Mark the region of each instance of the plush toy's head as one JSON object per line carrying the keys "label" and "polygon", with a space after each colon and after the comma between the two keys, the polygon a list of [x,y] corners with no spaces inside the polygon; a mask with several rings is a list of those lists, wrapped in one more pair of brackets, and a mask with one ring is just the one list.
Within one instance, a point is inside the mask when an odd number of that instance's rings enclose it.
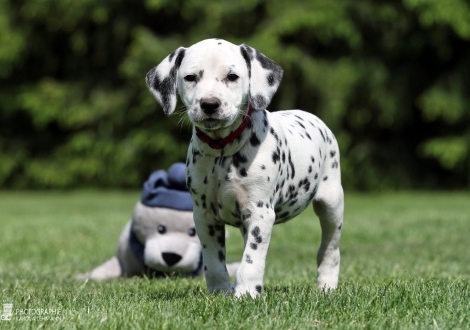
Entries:
{"label": "plush toy's head", "polygon": [[148,180],[144,185],[141,201],[135,206],[129,243],[135,256],[149,268],[165,274],[176,273],[187,275],[197,275],[201,272],[202,262],[202,254],[200,242],[196,234],[192,210],[192,201],[185,182],[185,165],[181,163],[176,163],[166,172],[161,170],[152,173]]}

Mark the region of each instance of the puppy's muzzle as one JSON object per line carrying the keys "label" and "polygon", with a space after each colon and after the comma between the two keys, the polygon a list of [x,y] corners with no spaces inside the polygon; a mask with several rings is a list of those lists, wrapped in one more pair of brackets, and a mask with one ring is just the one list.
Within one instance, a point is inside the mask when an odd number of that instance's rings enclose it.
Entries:
{"label": "puppy's muzzle", "polygon": [[221,102],[219,99],[215,98],[202,98],[200,102],[200,106],[204,113],[209,116],[212,115],[217,112],[221,104]]}

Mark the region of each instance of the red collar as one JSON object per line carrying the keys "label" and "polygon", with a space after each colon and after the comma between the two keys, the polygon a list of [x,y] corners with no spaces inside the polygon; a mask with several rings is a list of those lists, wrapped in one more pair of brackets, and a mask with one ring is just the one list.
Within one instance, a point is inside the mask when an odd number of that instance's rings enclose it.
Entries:
{"label": "red collar", "polygon": [[204,133],[196,126],[196,134],[199,138],[203,142],[208,144],[211,148],[216,149],[220,149],[224,148],[227,144],[231,142],[240,136],[250,120],[253,108],[250,103],[249,110],[240,126],[233,132],[226,137],[222,139],[213,139],[208,136]]}

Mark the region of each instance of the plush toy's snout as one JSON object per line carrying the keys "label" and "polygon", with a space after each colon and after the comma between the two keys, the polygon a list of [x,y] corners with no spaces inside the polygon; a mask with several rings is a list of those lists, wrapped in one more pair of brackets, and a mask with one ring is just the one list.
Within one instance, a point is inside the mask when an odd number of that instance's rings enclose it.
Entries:
{"label": "plush toy's snout", "polygon": [[182,258],[181,256],[175,253],[168,252],[164,252],[163,251],[162,256],[167,265],[170,266],[170,267],[179,262]]}

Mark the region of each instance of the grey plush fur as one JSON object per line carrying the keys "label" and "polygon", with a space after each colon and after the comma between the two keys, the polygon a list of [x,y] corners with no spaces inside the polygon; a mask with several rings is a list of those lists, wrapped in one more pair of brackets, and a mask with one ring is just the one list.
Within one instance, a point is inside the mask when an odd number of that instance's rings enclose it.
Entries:
{"label": "grey plush fur", "polygon": [[[192,211],[182,211],[165,208],[145,206],[139,201],[135,207],[133,217],[126,225],[119,238],[116,255],[99,266],[86,273],[78,275],[75,279],[82,280],[86,279],[101,280],[124,277],[140,276],[147,273],[148,269],[167,274],[185,274],[197,271],[196,276],[203,276],[202,266],[199,270],[201,254],[201,244],[194,230],[195,226]],[[129,239],[132,230],[138,240],[145,246],[143,256],[145,264],[139,261],[132,250]],[[239,263],[233,263],[228,266],[229,275],[234,275],[238,269]],[[165,260],[168,255],[182,257],[174,265],[175,259],[168,264],[169,259]]]}

